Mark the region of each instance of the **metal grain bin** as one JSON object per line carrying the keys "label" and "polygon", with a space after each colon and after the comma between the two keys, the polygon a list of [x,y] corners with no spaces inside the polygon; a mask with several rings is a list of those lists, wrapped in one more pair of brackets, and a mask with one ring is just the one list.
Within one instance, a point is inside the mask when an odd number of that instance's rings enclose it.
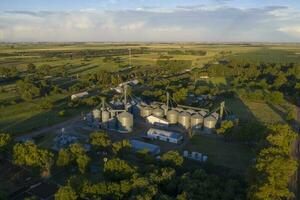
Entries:
{"label": "metal grain bin", "polygon": [[131,132],[133,127],[133,115],[128,112],[125,111],[118,115],[119,129],[122,131]]}
{"label": "metal grain bin", "polygon": [[191,109],[187,109],[189,110],[186,110],[186,112],[192,115],[193,114],[197,113],[197,112]]}
{"label": "metal grain bin", "polygon": [[178,123],[183,127],[187,129],[190,128],[190,120],[191,116],[190,114],[186,112],[183,112],[179,114],[178,119]]}
{"label": "metal grain bin", "polygon": [[216,112],[212,113],[211,116],[215,118],[217,121],[219,118],[219,114]]}
{"label": "metal grain bin", "polygon": [[152,111],[152,115],[156,117],[163,117],[164,115],[164,110],[160,109],[161,108],[157,108]]}
{"label": "metal grain bin", "polygon": [[207,112],[206,112],[202,110],[198,113],[204,117],[207,115]]}
{"label": "metal grain bin", "polygon": [[147,106],[148,107],[143,107],[141,111],[141,116],[143,117],[147,117],[151,115],[152,113],[152,108]]}
{"label": "metal grain bin", "polygon": [[177,107],[173,109],[179,112],[184,112],[185,110],[183,108]]}
{"label": "metal grain bin", "polygon": [[109,121],[110,117],[110,113],[108,111],[104,110],[103,112],[102,110],[102,123],[105,123]]}
{"label": "metal grain bin", "polygon": [[204,131],[206,131],[208,133],[213,133],[211,132],[215,129],[217,121],[216,118],[215,118],[211,116],[204,118]]}
{"label": "metal grain bin", "polygon": [[178,120],[178,112],[175,110],[169,110],[167,113],[167,119],[170,124],[177,124]]}
{"label": "metal grain bin", "polygon": [[100,119],[101,117],[101,111],[98,109],[94,109],[92,112],[94,119]]}
{"label": "metal grain bin", "polygon": [[199,114],[195,114],[191,116],[191,127],[195,129],[201,129],[201,128],[203,124],[204,119],[203,116],[202,116]]}

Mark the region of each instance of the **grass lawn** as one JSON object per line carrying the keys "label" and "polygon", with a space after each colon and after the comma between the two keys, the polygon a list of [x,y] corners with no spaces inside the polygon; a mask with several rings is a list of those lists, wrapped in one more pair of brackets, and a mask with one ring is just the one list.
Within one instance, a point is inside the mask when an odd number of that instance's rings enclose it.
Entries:
{"label": "grass lawn", "polygon": [[238,170],[243,173],[247,167],[251,164],[251,160],[254,158],[254,154],[249,147],[245,146],[245,145],[226,142],[221,138],[216,138],[211,136],[201,135],[195,135],[190,141],[184,149],[191,151],[196,151],[208,155],[208,159],[217,165],[221,165],[230,168]]}

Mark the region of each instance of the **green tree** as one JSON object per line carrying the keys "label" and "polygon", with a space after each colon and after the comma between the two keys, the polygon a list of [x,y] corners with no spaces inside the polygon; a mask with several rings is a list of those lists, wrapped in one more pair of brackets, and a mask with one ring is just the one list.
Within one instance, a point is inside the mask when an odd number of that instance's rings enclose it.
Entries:
{"label": "green tree", "polygon": [[113,143],[112,148],[114,153],[116,154],[123,155],[131,149],[131,142],[130,144],[129,140],[124,140],[117,142]]}
{"label": "green tree", "polygon": [[96,148],[105,149],[111,146],[111,141],[107,133],[103,132],[95,132],[90,135],[90,143]]}
{"label": "green tree", "polygon": [[50,152],[46,150],[40,149],[32,142],[28,141],[24,143],[17,143],[13,148],[13,163],[17,165],[22,165],[36,167],[40,167],[42,170],[42,176],[49,176],[50,174],[50,170],[53,163],[53,159],[54,155]]}
{"label": "green tree", "polygon": [[229,133],[230,135],[230,132],[234,126],[233,122],[229,120],[224,120],[223,122],[222,120],[221,127],[216,130],[218,132],[216,133],[222,135],[227,136]]}
{"label": "green tree", "polygon": [[250,194],[251,199],[260,200],[274,200],[289,199],[294,197],[294,195],[288,188],[288,184],[290,179],[292,175],[294,175],[297,169],[297,161],[293,158],[291,154],[292,150],[292,146],[295,141],[297,136],[288,125],[276,125],[270,127],[270,133],[265,140],[268,142],[268,146],[260,151],[258,155],[257,160],[255,167],[256,173],[256,182],[252,186]]}
{"label": "green tree", "polygon": [[184,88],[182,88],[180,89],[174,93],[173,94],[173,98],[177,103],[181,103],[185,101],[187,97],[188,93],[188,89]]}
{"label": "green tree", "polygon": [[1,133],[0,136],[0,149],[4,148],[5,147],[10,143],[11,139],[10,135],[5,133]]}
{"label": "green tree", "polygon": [[61,186],[55,195],[55,200],[74,200],[78,199],[78,197],[76,193],[72,188],[71,186],[62,186],[62,188]]}
{"label": "green tree", "polygon": [[58,152],[58,157],[56,163],[57,166],[61,167],[69,165],[71,159],[70,156],[70,152],[69,154],[68,150],[64,149],[60,149],[59,154]]}
{"label": "green tree", "polygon": [[125,161],[118,158],[113,159],[109,160],[104,164],[104,172],[106,176],[112,180],[120,180],[130,178],[130,176],[134,173],[136,172],[135,167],[131,166],[126,162]]}
{"label": "green tree", "polygon": [[184,160],[182,156],[180,155],[178,151],[169,151],[167,152],[161,156],[161,161],[162,161],[167,164],[169,165],[176,166],[182,166]]}
{"label": "green tree", "polygon": [[87,167],[89,162],[90,162],[90,158],[85,154],[81,155],[79,155],[76,160],[78,167],[79,170],[82,174],[85,173]]}

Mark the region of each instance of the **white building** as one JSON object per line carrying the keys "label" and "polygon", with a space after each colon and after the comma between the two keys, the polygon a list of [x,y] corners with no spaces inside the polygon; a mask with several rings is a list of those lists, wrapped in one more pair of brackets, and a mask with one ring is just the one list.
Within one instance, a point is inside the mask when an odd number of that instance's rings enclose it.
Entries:
{"label": "white building", "polygon": [[151,115],[147,117],[146,116],[146,121],[151,124],[159,126],[168,126],[169,124],[169,122],[165,119],[161,118]]}
{"label": "white building", "polygon": [[177,144],[184,140],[182,134],[174,132],[167,131],[158,129],[150,128],[147,132],[147,137],[151,139],[155,139],[168,142],[175,143]]}
{"label": "white building", "polygon": [[71,95],[71,100],[76,100],[74,99],[82,98],[89,95],[90,94],[86,91],[84,92],[83,92]]}

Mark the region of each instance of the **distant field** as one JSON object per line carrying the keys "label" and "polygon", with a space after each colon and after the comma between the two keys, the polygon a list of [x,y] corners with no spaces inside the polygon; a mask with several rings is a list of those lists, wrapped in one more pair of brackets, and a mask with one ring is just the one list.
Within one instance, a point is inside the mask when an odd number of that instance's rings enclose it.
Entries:
{"label": "distant field", "polygon": [[263,48],[259,50],[245,53],[239,53],[229,56],[229,59],[231,59],[244,62],[250,62],[257,63],[261,62],[272,63],[288,63],[292,62],[296,63],[300,63],[300,54],[297,54],[297,52],[300,52],[300,49],[288,49],[287,47],[282,49]]}
{"label": "distant field", "polygon": [[254,154],[249,147],[245,146],[246,145],[237,144],[226,142],[221,138],[216,138],[209,136],[201,135],[197,135],[193,137],[185,148],[191,151],[196,151],[208,155],[209,160],[210,160],[215,164],[224,166],[235,169],[242,172],[251,164],[251,160],[254,158]]}
{"label": "distant field", "polygon": [[258,102],[253,102],[245,100],[241,100],[236,98],[234,99],[227,99],[226,102],[226,107],[235,114],[243,121],[245,122],[258,121],[264,123],[270,124],[278,122],[283,122],[283,116],[279,113],[275,111],[272,107],[266,103]]}

